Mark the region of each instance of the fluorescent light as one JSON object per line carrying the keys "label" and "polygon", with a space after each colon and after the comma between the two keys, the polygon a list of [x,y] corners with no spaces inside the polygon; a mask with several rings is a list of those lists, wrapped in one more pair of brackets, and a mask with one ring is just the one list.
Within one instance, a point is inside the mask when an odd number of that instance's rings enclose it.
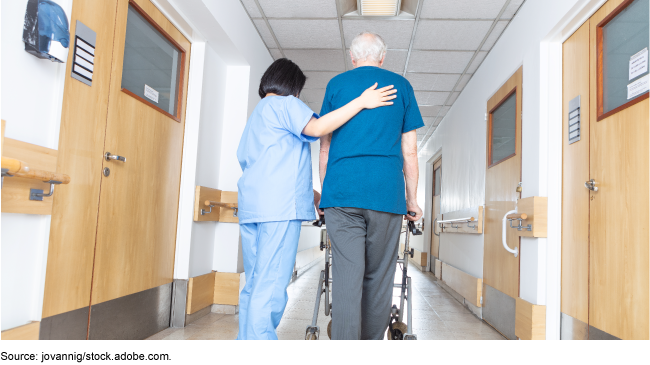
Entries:
{"label": "fluorescent light", "polygon": [[398,13],[398,6],[399,0],[360,0],[361,8],[361,16],[396,16]]}

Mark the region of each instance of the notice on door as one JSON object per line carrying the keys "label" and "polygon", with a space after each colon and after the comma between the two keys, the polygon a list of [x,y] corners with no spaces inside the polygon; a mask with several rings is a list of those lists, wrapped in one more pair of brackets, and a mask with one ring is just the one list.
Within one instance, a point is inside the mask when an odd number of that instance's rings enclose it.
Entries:
{"label": "notice on door", "polygon": [[649,77],[650,75],[646,75],[646,76],[635,81],[627,85],[628,91],[628,95],[627,99],[629,100],[646,92],[649,90]]}
{"label": "notice on door", "polygon": [[159,97],[159,92],[149,86],[145,84],[144,91],[144,96],[153,101],[157,103],[158,103]]}
{"label": "notice on door", "polygon": [[630,57],[629,65],[629,80],[631,80],[647,72],[648,72],[648,49],[647,47]]}

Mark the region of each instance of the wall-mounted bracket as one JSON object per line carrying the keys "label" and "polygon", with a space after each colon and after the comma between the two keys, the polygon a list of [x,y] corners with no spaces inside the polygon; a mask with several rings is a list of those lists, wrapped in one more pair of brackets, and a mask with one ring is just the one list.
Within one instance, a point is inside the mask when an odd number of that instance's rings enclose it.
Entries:
{"label": "wall-mounted bracket", "polygon": [[[527,219],[527,215],[525,214],[512,214],[507,217],[508,220],[510,225],[510,228],[514,228],[518,230],[519,231],[525,230],[530,231],[532,231],[532,224],[528,224],[527,226],[523,226],[523,221]],[[518,225],[513,227],[512,223],[514,220],[518,221]],[[520,217],[511,217],[509,216],[514,216],[517,215]]]}
{"label": "wall-mounted bracket", "polygon": [[50,180],[45,182],[50,184],[50,191],[48,194],[44,194],[43,190],[41,189],[30,189],[30,191],[29,200],[42,201],[44,197],[49,197],[53,196],[54,190],[54,186],[56,185],[63,184],[61,183],[63,182]]}
{"label": "wall-mounted bracket", "polygon": [[237,217],[238,211],[237,204],[235,203],[223,203],[207,200],[203,203],[211,209],[207,210],[201,209],[200,213],[203,215],[209,214],[212,212],[212,208],[215,207],[219,207],[227,209],[231,209],[235,212],[233,212],[233,217]]}
{"label": "wall-mounted bracket", "polygon": [[235,223],[239,223],[238,210],[238,202],[237,192],[228,192],[201,186],[197,186],[195,191],[194,214],[194,222],[209,221]]}

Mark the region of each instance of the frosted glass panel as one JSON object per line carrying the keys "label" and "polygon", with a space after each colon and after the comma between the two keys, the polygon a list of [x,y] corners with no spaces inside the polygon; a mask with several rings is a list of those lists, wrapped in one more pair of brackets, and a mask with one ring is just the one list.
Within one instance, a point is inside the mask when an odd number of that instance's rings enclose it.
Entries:
{"label": "frosted glass panel", "polygon": [[147,102],[152,104],[175,116],[177,106],[179,81],[181,62],[181,52],[163,35],[155,28],[137,11],[130,5],[127,21],[126,38],[123,64],[122,87],[141,97]]}
{"label": "frosted glass panel", "polygon": [[494,164],[514,154],[515,153],[516,139],[516,94],[515,92],[492,113],[491,152],[491,164]]}
{"label": "frosted glass panel", "polygon": [[606,113],[634,99],[635,97],[628,99],[628,84],[648,74],[647,70],[630,78],[630,61],[632,56],[649,47],[650,43],[649,28],[649,6],[650,0],[636,0],[602,28],[603,36],[603,113]]}

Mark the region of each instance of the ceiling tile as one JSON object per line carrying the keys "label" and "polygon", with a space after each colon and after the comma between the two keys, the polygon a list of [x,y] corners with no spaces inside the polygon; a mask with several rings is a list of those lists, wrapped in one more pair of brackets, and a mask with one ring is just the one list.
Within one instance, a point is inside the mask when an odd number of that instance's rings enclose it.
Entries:
{"label": "ceiling tile", "polygon": [[337,18],[336,2],[331,0],[302,0],[298,1],[294,0],[258,0],[266,16],[270,18],[275,17],[280,18],[292,17],[313,18]]}
{"label": "ceiling tile", "polygon": [[464,89],[471,78],[473,76],[470,74],[466,74],[462,76],[455,90],[457,91],[461,91]]}
{"label": "ceiling tile", "polygon": [[266,24],[266,22],[262,19],[254,19],[253,21],[268,49],[269,48],[277,48],[276,42],[275,41],[269,29]]}
{"label": "ceiling tile", "polygon": [[284,50],[285,56],[295,62],[303,71],[344,71],[345,67],[342,52],[341,50]]}
{"label": "ceiling tile", "polygon": [[421,18],[453,19],[492,19],[496,18],[507,0],[425,0],[421,12]]}
{"label": "ceiling tile", "polygon": [[421,127],[416,130],[416,135],[417,133],[418,138],[423,137],[426,135],[429,130],[429,128],[427,127]]}
{"label": "ceiling tile", "polygon": [[436,117],[442,106],[440,105],[419,105],[420,112],[423,117]]}
{"label": "ceiling tile", "polygon": [[493,21],[476,20],[478,21],[448,20],[423,20],[419,22],[413,47],[417,49],[442,50],[476,50],[486,35]]}
{"label": "ceiling tile", "polygon": [[324,98],[326,89],[322,88],[324,89],[303,89],[300,95],[300,99],[307,103],[322,103],[322,102]]}
{"label": "ceiling tile", "polygon": [[438,117],[441,118],[445,116],[448,112],[450,110],[451,106],[443,106],[440,110]]}
{"label": "ceiling tile", "polygon": [[417,142],[421,142],[424,138],[424,136],[422,135],[418,135],[417,138]]}
{"label": "ceiling tile", "polygon": [[413,72],[446,73],[463,73],[474,52],[456,52],[452,51],[448,52],[440,51],[412,51],[408,67],[408,71]]}
{"label": "ceiling tile", "polygon": [[476,56],[476,57],[472,63],[467,71],[467,73],[471,73],[471,74],[475,73],[478,68],[485,58],[487,54],[488,53],[484,51],[480,51]]}
{"label": "ceiling tile", "polygon": [[340,32],[337,20],[315,20],[293,19],[270,19],[269,22],[277,38],[281,48],[341,48]]}
{"label": "ceiling tile", "polygon": [[423,122],[424,120],[425,126],[427,126],[428,127],[432,125],[435,120],[435,117],[423,117]]}
{"label": "ceiling tile", "polygon": [[415,91],[415,95],[418,105],[444,105],[446,100],[450,93],[448,92],[435,92],[419,91]]}
{"label": "ceiling tile", "polygon": [[320,102],[312,102],[308,103],[308,105],[315,113],[320,114],[320,111],[322,107],[322,101]]}
{"label": "ceiling tile", "polygon": [[515,15],[518,10],[525,0],[511,0],[510,4],[508,6],[502,15],[501,19],[512,19]]}
{"label": "ceiling tile", "polygon": [[434,126],[437,127],[439,126],[444,117],[442,116],[440,117],[438,117],[434,123]]}
{"label": "ceiling tile", "polygon": [[[405,65],[408,52],[407,50],[389,49],[386,54],[384,63],[382,67],[383,68],[390,71],[401,74],[403,73]],[[349,71],[353,68],[350,57],[349,52],[349,48],[346,51],[346,66]]]}
{"label": "ceiling tile", "polygon": [[279,49],[269,49],[270,52],[272,57],[276,60],[283,57]]}
{"label": "ceiling tile", "polygon": [[339,74],[339,72],[317,72],[312,71],[308,72],[304,72],[307,79],[306,83],[304,88],[315,89],[325,89],[329,81],[335,76]]}
{"label": "ceiling tile", "polygon": [[447,104],[448,105],[450,106],[454,104],[460,94],[460,92],[453,92]]}
{"label": "ceiling tile", "polygon": [[413,30],[414,20],[398,20],[394,21],[378,20],[349,20],[343,19],[343,28],[345,37],[346,47],[350,47],[351,43],[355,36],[364,31],[374,32],[380,35],[384,40],[388,48],[395,49],[408,49]]}
{"label": "ceiling tile", "polygon": [[241,0],[241,1],[245,8],[251,18],[262,18],[262,16],[254,0]]}
{"label": "ceiling tile", "polygon": [[411,83],[414,90],[423,91],[452,91],[461,75],[459,74],[435,74],[413,73],[407,73],[406,79]]}
{"label": "ceiling tile", "polygon": [[487,51],[489,51],[494,45],[498,39],[499,37],[506,27],[508,25],[509,21],[505,21],[501,20],[500,22],[499,20],[490,34],[487,38],[482,48],[480,49]]}

